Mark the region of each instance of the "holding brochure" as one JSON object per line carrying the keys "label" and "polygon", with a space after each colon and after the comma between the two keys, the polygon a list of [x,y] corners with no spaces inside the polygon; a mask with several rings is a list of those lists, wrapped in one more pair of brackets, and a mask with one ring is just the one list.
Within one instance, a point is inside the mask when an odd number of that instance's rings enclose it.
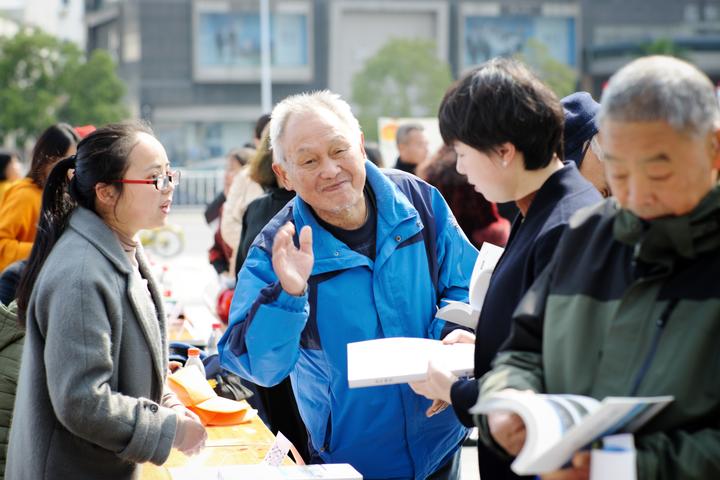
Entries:
{"label": "holding brochure", "polygon": [[575,395],[551,395],[508,390],[492,394],[481,400],[469,410],[472,414],[484,414],[500,411],[506,411],[514,413],[521,417],[525,425],[526,433],[525,443],[512,465],[512,470],[519,475],[543,474],[560,469],[571,459],[573,454],[598,439],[619,432],[634,432],[673,400],[672,396],[650,397],[607,397],[601,402],[590,397]]}
{"label": "holding brochure", "polygon": [[444,344],[438,340],[419,338],[395,337],[349,343],[347,347],[348,359],[348,379],[350,388],[407,383],[426,379],[429,360],[435,362],[459,376],[472,376],[474,365],[474,344]]}
{"label": "holding brochure", "polygon": [[505,249],[485,241],[481,247],[472,272],[469,287],[469,303],[454,301],[447,301],[447,305],[440,308],[436,314],[437,318],[470,328],[474,330],[476,328],[480,313],[490,282],[493,271]]}

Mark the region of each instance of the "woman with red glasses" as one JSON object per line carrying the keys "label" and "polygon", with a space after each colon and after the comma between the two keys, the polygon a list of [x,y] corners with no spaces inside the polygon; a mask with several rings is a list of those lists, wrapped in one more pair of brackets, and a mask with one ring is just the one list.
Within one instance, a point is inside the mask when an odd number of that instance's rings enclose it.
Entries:
{"label": "woman with red glasses", "polygon": [[[70,478],[75,479],[128,479],[137,477],[139,462],[164,463],[173,446],[190,455],[203,447],[207,434],[196,416],[187,410],[165,386],[168,365],[165,320],[161,297],[136,237],[138,230],[162,226],[166,221],[179,175],[170,171],[166,151],[145,125],[130,123],[105,126],[78,143],[76,154],[59,162],[49,175],[44,192],[38,234],[18,291],[19,318],[26,332],[5,476],[10,479]],[[68,182],[70,169],[75,173]]]}

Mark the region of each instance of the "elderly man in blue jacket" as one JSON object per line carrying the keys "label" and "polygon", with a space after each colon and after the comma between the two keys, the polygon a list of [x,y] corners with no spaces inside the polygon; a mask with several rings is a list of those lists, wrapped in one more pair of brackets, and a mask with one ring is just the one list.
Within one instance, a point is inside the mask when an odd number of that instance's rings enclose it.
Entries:
{"label": "elderly man in blue jacket", "polygon": [[310,435],[310,447],[317,462],[352,464],[367,479],[453,479],[459,476],[459,447],[467,433],[449,409],[429,417],[425,415],[432,402],[414,393],[406,384],[354,389],[347,387],[347,343],[387,337],[441,338],[450,327],[434,315],[443,299],[467,301],[469,279],[477,253],[467,240],[438,191],[410,174],[394,170],[382,171],[366,160],[361,130],[347,103],[329,91],[290,96],[273,109],[270,131],[275,174],[298,195],[272,219],[255,240],[239,275],[228,330],[218,346],[223,366],[260,385],[271,386],[290,376],[299,409]]}

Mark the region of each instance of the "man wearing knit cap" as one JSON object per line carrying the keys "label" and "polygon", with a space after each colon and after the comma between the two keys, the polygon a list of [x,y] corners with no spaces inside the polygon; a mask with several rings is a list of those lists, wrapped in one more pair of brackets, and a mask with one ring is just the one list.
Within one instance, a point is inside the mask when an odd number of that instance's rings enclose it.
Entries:
{"label": "man wearing knit cap", "polygon": [[600,147],[595,137],[598,132],[595,118],[600,108],[588,92],[577,92],[565,97],[561,101],[565,113],[564,143],[563,147],[566,160],[570,160],[575,162],[581,174],[597,188],[604,197],[610,196],[611,192],[605,177],[604,166],[600,158]]}

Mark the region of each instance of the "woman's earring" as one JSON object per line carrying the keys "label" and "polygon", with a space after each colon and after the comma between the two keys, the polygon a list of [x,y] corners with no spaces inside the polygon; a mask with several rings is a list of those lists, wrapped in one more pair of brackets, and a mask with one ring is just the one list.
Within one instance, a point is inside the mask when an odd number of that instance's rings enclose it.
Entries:
{"label": "woman's earring", "polygon": [[507,162],[508,164],[507,160],[503,160],[502,163],[503,168],[506,168],[507,166]]}

